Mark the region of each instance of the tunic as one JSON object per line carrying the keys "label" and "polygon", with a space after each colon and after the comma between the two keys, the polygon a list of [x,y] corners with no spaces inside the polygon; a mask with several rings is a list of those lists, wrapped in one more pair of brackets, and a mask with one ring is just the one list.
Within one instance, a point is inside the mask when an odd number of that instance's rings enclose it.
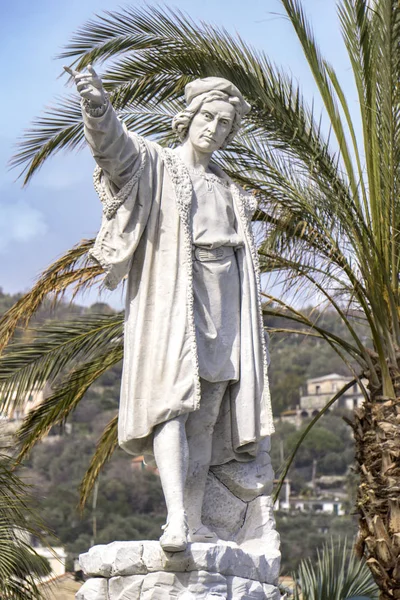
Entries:
{"label": "tunic", "polygon": [[[239,362],[240,352],[240,283],[236,256],[233,254],[221,260],[205,261],[194,260],[193,268],[194,311],[200,376],[210,382],[229,381],[238,381],[240,376]],[[188,169],[193,183],[192,219],[193,244],[197,247],[212,249],[224,246],[241,247],[243,243],[236,231],[236,221],[231,194],[226,181],[212,174],[199,175]]]}

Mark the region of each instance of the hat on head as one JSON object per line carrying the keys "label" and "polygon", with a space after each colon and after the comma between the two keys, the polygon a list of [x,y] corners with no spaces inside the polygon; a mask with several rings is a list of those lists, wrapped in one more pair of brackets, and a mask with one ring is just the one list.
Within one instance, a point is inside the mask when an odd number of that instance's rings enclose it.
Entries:
{"label": "hat on head", "polygon": [[245,100],[237,87],[231,82],[223,78],[217,77],[207,77],[205,78],[197,79],[189,83],[185,87],[185,98],[188,106],[194,98],[202,94],[215,90],[224,92],[230,96],[237,97],[240,101],[242,117],[250,111],[251,107]]}

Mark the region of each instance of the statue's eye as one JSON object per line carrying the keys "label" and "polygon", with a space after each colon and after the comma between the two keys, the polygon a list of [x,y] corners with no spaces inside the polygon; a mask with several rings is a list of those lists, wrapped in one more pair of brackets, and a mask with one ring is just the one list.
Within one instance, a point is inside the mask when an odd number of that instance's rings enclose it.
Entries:
{"label": "statue's eye", "polygon": [[204,112],[203,114],[206,120],[212,120],[212,116],[211,113],[207,112]]}

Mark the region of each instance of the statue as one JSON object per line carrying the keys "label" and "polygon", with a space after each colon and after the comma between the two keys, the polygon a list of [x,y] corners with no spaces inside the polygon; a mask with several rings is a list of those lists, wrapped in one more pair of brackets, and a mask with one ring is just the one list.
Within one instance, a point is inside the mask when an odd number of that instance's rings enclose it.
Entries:
{"label": "statue", "polygon": [[246,462],[257,456],[259,442],[273,431],[267,373],[266,346],[263,329],[257,256],[250,220],[256,208],[255,199],[230,180],[228,176],[211,161],[213,153],[226,146],[239,130],[241,119],[251,109],[237,87],[227,80],[217,77],[198,78],[185,87],[187,108],[174,117],[172,126],[182,143],[175,149],[164,148],[131,132],[119,121],[93,68],[89,66],[84,74],[67,68],[81,96],[85,135],[97,165],[94,176],[95,186],[103,204],[102,225],[91,255],[105,269],[105,286],[112,290],[126,277],[125,345],[119,420],[119,444],[128,453],[154,456],[160,475],[168,513],[167,523],[159,544],[165,552],[182,552],[189,542],[217,542],[217,534],[202,522],[202,508],[207,475],[211,465],[223,465],[233,460]]}

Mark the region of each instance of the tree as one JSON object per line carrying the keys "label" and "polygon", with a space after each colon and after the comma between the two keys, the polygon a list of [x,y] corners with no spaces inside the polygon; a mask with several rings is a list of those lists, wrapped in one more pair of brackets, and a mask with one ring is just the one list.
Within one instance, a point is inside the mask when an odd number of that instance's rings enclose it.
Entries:
{"label": "tree", "polygon": [[[315,292],[335,311],[349,332],[350,340],[329,331],[286,301],[265,297],[276,306],[265,306],[265,314],[280,315],[302,325],[302,333],[319,337],[336,350],[364,390],[364,408],[355,411],[353,424],[360,481],[357,505],[360,516],[359,554],[364,554],[381,591],[381,599],[400,598],[400,564],[399,560],[400,510],[398,494],[400,488],[398,408],[400,384],[399,263],[399,161],[400,145],[399,76],[400,6],[397,0],[340,0],[338,7],[342,30],[357,89],[362,136],[358,140],[355,122],[334,68],[322,56],[299,0],[280,0],[300,42],[324,104],[324,113],[331,130],[326,138],[319,119],[293,79],[237,37],[210,25],[198,25],[181,14],[156,8],[128,8],[118,13],[107,13],[86,23],[75,35],[63,54],[79,71],[89,64],[105,64],[103,74],[110,97],[125,123],[140,134],[155,136],[161,144],[176,144],[170,129],[171,116],[181,108],[184,85],[195,77],[218,75],[233,80],[253,107],[240,137],[219,157],[220,165],[237,181],[254,192],[261,202],[256,216],[265,235],[259,249],[263,272],[279,271],[298,293],[299,286]],[[28,418],[21,431],[22,456],[57,422],[65,420],[93,381],[122,355],[122,318],[104,315],[89,322],[47,327],[46,334],[38,333],[31,350],[19,346],[4,355],[0,367],[6,402],[10,402],[17,387],[21,395],[37,379],[53,379],[54,393]],[[62,148],[75,148],[84,141],[78,97],[70,96],[34,122],[12,164],[22,166],[26,184],[48,157]],[[86,240],[49,268],[34,288],[9,310],[1,324],[2,339],[10,338],[16,326],[27,322],[48,293],[60,294],[70,285],[76,290],[97,283],[102,269],[87,262],[87,252],[93,242]],[[84,497],[116,443],[115,419],[105,432],[84,484]],[[360,321],[366,324],[370,336],[360,335],[354,324]],[[351,382],[335,395],[332,402],[351,386]]]}
{"label": "tree", "polygon": [[7,455],[1,452],[0,457],[0,599],[5,600],[39,600],[42,596],[37,584],[39,579],[47,575],[51,572],[50,566],[47,560],[36,553],[30,546],[26,538],[31,535],[41,537],[43,526],[34,514],[30,505],[30,500],[27,487],[13,472],[16,463]]}

